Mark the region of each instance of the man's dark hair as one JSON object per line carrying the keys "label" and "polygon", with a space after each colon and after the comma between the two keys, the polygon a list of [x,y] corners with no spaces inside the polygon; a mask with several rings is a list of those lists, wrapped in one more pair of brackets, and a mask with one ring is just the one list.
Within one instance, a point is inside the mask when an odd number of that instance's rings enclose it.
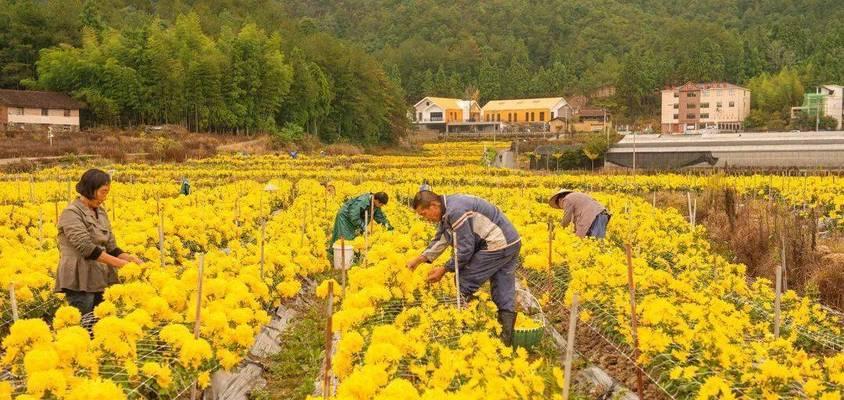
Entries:
{"label": "man's dark hair", "polygon": [[413,200],[412,207],[415,210],[419,208],[425,208],[429,207],[432,202],[437,201],[441,201],[440,196],[434,192],[430,191],[419,191],[415,196]]}
{"label": "man's dark hair", "polygon": [[374,198],[379,201],[382,205],[386,205],[388,203],[389,197],[385,192],[378,192],[373,195]]}
{"label": "man's dark hair", "polygon": [[110,184],[111,180],[110,175],[103,171],[98,169],[88,169],[81,177],[79,181],[76,185],[76,192],[88,199],[94,199],[96,191],[102,187]]}

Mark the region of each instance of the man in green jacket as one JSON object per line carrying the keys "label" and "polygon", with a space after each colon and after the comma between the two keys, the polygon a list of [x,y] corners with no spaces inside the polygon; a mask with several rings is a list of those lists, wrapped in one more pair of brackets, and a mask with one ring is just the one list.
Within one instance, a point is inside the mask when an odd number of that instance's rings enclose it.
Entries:
{"label": "man in green jacket", "polygon": [[348,240],[352,240],[366,230],[366,223],[372,220],[385,226],[388,230],[392,230],[392,227],[381,209],[381,207],[387,204],[389,199],[387,194],[383,192],[374,193],[366,193],[350,199],[345,202],[336,215],[332,236],[328,244],[328,252],[329,260],[333,260],[333,244],[342,237]]}

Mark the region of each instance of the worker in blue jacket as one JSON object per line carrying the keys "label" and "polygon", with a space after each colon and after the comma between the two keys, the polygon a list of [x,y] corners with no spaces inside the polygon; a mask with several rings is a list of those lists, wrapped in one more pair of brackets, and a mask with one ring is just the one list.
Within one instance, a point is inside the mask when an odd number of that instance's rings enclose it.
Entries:
{"label": "worker in blue jacket", "polygon": [[345,202],[336,215],[333,229],[333,233],[328,244],[328,255],[330,260],[333,260],[333,244],[342,237],[348,240],[352,240],[364,232],[367,223],[372,220],[385,226],[389,230],[393,229],[381,208],[388,203],[389,198],[387,194],[383,192],[377,193],[366,193],[350,199]]}
{"label": "worker in blue jacket", "polygon": [[454,246],[454,239],[456,235],[456,247],[453,258],[442,267],[433,268],[428,277],[429,282],[439,282],[446,272],[455,272],[455,262],[459,271],[459,287],[461,295],[468,299],[488,280],[491,284],[492,298],[498,309],[498,320],[502,327],[501,338],[505,345],[511,345],[516,316],[515,309],[515,271],[518,265],[521,242],[519,234],[499,208],[480,198],[466,195],[439,195],[431,191],[421,191],[415,195],[412,205],[417,214],[427,220],[438,224],[435,237],[423,253],[407,264],[408,268],[415,269],[419,264],[433,262],[450,246]]}

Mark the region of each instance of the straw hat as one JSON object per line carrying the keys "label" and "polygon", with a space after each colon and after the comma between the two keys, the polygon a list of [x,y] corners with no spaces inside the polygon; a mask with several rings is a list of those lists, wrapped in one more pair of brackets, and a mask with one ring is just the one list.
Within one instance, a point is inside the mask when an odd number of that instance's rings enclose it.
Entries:
{"label": "straw hat", "polygon": [[558,204],[558,199],[561,197],[573,192],[573,190],[569,189],[560,189],[560,190],[550,197],[548,203],[551,207],[556,209],[560,209],[560,206]]}

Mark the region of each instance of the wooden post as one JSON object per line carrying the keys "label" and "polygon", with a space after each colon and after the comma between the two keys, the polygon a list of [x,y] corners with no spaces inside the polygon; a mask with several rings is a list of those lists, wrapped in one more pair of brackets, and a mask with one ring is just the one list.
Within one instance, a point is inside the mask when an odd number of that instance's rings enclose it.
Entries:
{"label": "wooden post", "polygon": [[363,265],[367,267],[368,261],[369,233],[370,216],[366,210],[364,213],[365,230],[364,228],[364,242],[363,261]]}
{"label": "wooden post", "polygon": [[327,309],[327,319],[325,333],[325,357],[323,383],[323,398],[327,399],[332,395],[331,380],[332,357],[333,335],[332,321],[333,317],[333,281],[329,281],[328,284]]}
{"label": "wooden post", "polygon": [[[374,218],[374,195],[371,194],[370,201],[370,208],[369,213],[370,223]],[[368,223],[367,228],[370,232],[371,234],[371,228],[369,224]]]}
{"label": "wooden post", "polygon": [[159,235],[159,240],[160,262],[160,267],[163,268],[165,267],[165,248],[164,225],[164,220],[163,211],[161,207],[160,198],[160,194],[158,194],[157,202],[157,206],[159,217],[159,229],[158,227]]}
{"label": "wooden post", "polygon": [[785,227],[784,225],[781,234],[781,258],[782,280],[782,287],[783,291],[787,291],[787,276],[788,276],[786,260],[787,255],[786,248]]}
{"label": "wooden post", "polygon": [[656,190],[654,190],[653,194],[652,207],[656,207],[656,196],[657,198]]}
{"label": "wooden post", "polygon": [[[630,296],[631,316],[631,323],[633,347],[633,359],[634,363],[638,362],[639,355],[638,340],[638,319],[636,309],[636,295],[635,283],[633,274],[632,251],[630,244],[625,244],[625,248],[628,267],[628,283]],[[643,381],[642,370],[637,366],[636,370],[637,382],[637,393],[640,399],[644,399],[643,392]]]}
{"label": "wooden post", "polygon": [[462,306],[459,276],[458,253],[458,244],[456,232],[452,232],[453,244],[453,252],[455,272],[455,281],[457,293],[457,306],[458,310],[462,310]]}
{"label": "wooden post", "polygon": [[10,303],[12,314],[13,322],[18,320],[19,316],[17,303],[15,291],[15,285],[13,281],[9,286]]}
{"label": "wooden post", "polygon": [[693,201],[692,223],[692,228],[695,228],[696,226],[696,214],[697,206],[696,197]]}
{"label": "wooden post", "polygon": [[43,209],[40,204],[38,204],[39,212],[38,223],[39,221],[39,244],[43,244]]}
{"label": "wooden post", "polygon": [[345,255],[345,237],[341,235],[340,239],[341,249],[340,248],[341,256],[341,278],[342,298],[345,299],[346,290],[347,282],[347,269]]}
{"label": "wooden post", "polygon": [[553,267],[552,252],[553,248],[554,230],[554,226],[552,218],[549,218],[547,222],[548,236],[548,268],[550,272]]}
{"label": "wooden post", "polygon": [[578,314],[578,294],[575,292],[572,297],[572,304],[570,308],[570,317],[567,338],[567,346],[565,355],[564,366],[563,400],[568,400],[571,381],[571,375],[575,338],[576,329]]}
{"label": "wooden post", "polygon": [[[199,261],[198,272],[197,297],[195,319],[193,332],[194,336],[194,339],[198,339],[200,331],[201,312],[202,296],[202,281],[204,266],[204,254],[198,254],[198,263]],[[191,400],[196,400],[198,393],[198,385],[196,381],[193,382],[191,390]]]}
{"label": "wooden post", "polygon": [[688,213],[690,226],[694,227],[692,212],[693,214],[692,208],[692,204],[691,193],[687,191],[687,197]]}
{"label": "wooden post", "polygon": [[203,285],[204,263],[204,258],[205,254],[201,253],[198,256],[198,267],[197,294],[196,307],[194,327],[193,334],[194,332],[194,338],[199,338],[200,330],[201,313],[202,299]]}
{"label": "wooden post", "polygon": [[775,286],[774,323],[774,334],[775,338],[778,338],[780,333],[781,317],[781,305],[782,283],[782,265],[777,265],[776,269]]}
{"label": "wooden post", "polygon": [[264,277],[265,261],[265,237],[266,221],[263,221],[261,225],[260,249],[260,277],[263,282]]}

